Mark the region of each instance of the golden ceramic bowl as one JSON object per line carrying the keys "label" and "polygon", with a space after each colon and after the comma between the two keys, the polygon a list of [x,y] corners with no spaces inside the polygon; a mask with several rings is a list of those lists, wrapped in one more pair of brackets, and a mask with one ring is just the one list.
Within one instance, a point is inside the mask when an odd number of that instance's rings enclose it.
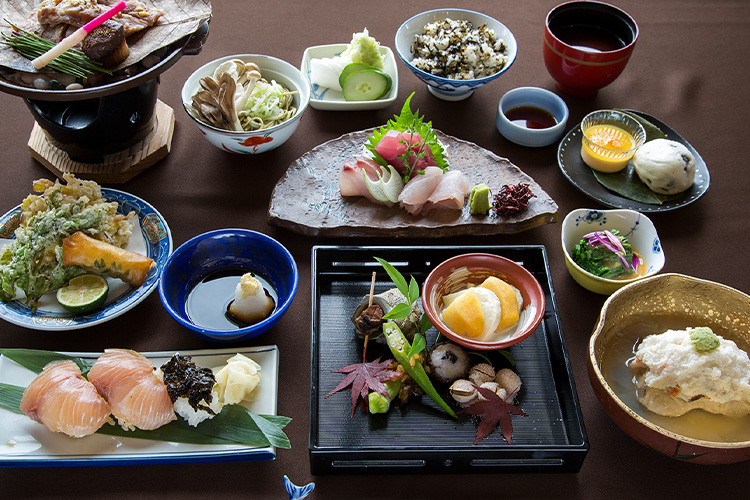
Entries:
{"label": "golden ceramic bowl", "polygon": [[717,334],[736,342],[738,346],[747,352],[750,347],[750,296],[730,287],[717,283],[679,274],[663,274],[639,281],[622,288],[607,299],[602,308],[598,322],[590,339],[589,347],[588,374],[595,393],[604,409],[619,427],[638,442],[671,458],[699,464],[723,464],[739,462],[750,459],[750,441],[732,442],[719,442],[694,439],[669,431],[640,415],[649,413],[645,410],[640,414],[625,404],[604,377],[607,356],[623,330],[630,325],[645,321],[650,321],[659,316],[675,316],[695,325],[711,327]]}

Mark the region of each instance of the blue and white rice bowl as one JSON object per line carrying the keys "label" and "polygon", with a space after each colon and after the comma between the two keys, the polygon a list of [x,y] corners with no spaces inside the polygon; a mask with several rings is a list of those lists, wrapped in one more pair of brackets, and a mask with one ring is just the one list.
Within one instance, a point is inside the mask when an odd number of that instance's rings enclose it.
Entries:
{"label": "blue and white rice bowl", "polygon": [[[517,42],[511,31],[504,25],[495,19],[484,14],[469,10],[461,9],[438,9],[429,11],[416,15],[404,22],[398,30],[395,37],[395,46],[398,56],[419,79],[428,85],[428,90],[438,98],[448,101],[459,101],[467,98],[477,89],[494,80],[511,67],[517,55]],[[465,80],[453,79],[433,75],[414,66],[411,62],[413,58],[411,50],[415,35],[422,34],[426,25],[446,18],[470,21],[473,27],[477,28],[483,24],[494,31],[496,37],[504,41],[506,48],[506,63],[498,72],[482,78]]]}
{"label": "blue and white rice bowl", "polygon": [[[225,151],[238,154],[256,154],[265,152],[280,146],[290,138],[298,126],[302,115],[308,106],[310,99],[310,85],[299,69],[287,62],[271,56],[252,54],[238,54],[223,57],[205,64],[192,73],[183,86],[181,93],[182,103],[187,113],[193,120],[200,131],[212,145]],[[265,129],[252,131],[233,131],[221,129],[205,123],[195,115],[192,109],[192,96],[201,89],[200,82],[201,78],[211,76],[219,65],[232,59],[236,59],[257,64],[263,78],[269,81],[274,80],[296,94],[294,96],[295,115],[281,123]]]}

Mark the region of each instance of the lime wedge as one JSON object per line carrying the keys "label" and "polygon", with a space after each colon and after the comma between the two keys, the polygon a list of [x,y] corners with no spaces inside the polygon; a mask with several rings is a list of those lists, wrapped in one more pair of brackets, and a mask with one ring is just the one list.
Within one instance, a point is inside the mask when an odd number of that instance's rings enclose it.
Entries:
{"label": "lime wedge", "polygon": [[75,313],[87,313],[95,310],[103,305],[108,295],[108,285],[106,280],[100,276],[92,274],[87,274],[72,278],[67,286],[58,289],[56,296],[59,303],[68,310]]}

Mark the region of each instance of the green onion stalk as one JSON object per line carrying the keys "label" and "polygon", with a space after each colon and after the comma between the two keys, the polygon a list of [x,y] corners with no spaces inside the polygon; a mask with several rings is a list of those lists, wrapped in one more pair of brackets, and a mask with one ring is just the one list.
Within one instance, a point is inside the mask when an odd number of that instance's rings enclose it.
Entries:
{"label": "green onion stalk", "polygon": [[[96,72],[112,75],[112,73],[100,64],[87,57],[82,51],[75,49],[69,49],[48,64],[50,68],[56,71],[80,78],[84,78]],[[57,44],[21,28],[6,20],[13,29],[13,35],[2,34],[5,43],[13,48],[23,56],[29,59],[34,59],[49,50]]]}

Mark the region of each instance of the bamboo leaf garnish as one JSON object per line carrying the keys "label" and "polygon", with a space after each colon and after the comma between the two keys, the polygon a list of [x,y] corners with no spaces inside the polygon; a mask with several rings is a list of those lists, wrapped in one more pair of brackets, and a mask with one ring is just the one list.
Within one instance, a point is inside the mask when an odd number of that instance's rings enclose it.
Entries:
{"label": "bamboo leaf garnish", "polygon": [[0,408],[4,408],[18,414],[23,414],[19,407],[22,397],[24,388],[8,384],[0,383]]}
{"label": "bamboo leaf garnish", "polygon": [[58,352],[41,350],[27,349],[0,349],[0,355],[6,357],[27,369],[36,373],[40,373],[47,364],[54,361],[67,360],[71,360],[77,364],[85,377],[93,363],[87,360],[78,357],[66,355]]}
{"label": "bamboo leaf garnish", "polygon": [[409,289],[406,281],[402,274],[392,265],[388,262],[378,257],[374,257],[383,267],[399,291],[408,299],[409,297]]}
{"label": "bamboo leaf garnish", "polygon": [[[397,288],[407,300],[408,304],[400,303],[395,305],[392,310],[383,316],[384,319],[402,319],[407,317],[411,314],[413,305],[420,299],[420,289],[415,279],[412,275],[408,284],[406,280],[402,274],[391,264],[382,258],[374,257],[383,267]],[[420,352],[426,348],[426,344],[425,333],[433,326],[425,314],[422,314],[419,326],[419,330],[415,335],[408,356],[410,357]]]}

